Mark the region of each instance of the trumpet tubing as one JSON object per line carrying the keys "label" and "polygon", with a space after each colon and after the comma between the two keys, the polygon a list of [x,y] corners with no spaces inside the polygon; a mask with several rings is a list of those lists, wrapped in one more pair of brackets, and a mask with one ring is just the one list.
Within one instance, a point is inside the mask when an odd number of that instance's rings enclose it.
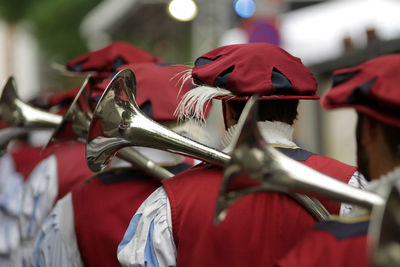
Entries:
{"label": "trumpet tubing", "polygon": [[117,154],[118,157],[127,161],[133,165],[144,171],[151,176],[159,178],[161,180],[169,178],[173,176],[174,174],[170,172],[166,169],[160,166],[146,157],[136,150],[131,148],[125,148],[120,150],[119,150]]}

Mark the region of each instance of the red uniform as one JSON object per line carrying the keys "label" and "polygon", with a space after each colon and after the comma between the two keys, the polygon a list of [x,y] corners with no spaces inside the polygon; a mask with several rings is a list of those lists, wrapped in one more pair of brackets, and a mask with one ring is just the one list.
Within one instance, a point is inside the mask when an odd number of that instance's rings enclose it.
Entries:
{"label": "red uniform", "polygon": [[21,231],[24,239],[30,239],[34,238],[43,221],[57,200],[61,198],[66,194],[71,191],[73,187],[88,178],[92,173],[86,165],[85,156],[85,144],[73,141],[66,141],[51,145],[46,149],[40,157],[47,157],[37,163],[29,178],[25,183],[22,213],[21,220]]}
{"label": "red uniform", "polygon": [[22,175],[24,180],[28,179],[29,175],[37,164],[47,156],[47,154],[41,154],[42,147],[37,147],[21,142],[14,146],[10,152],[12,158],[15,166],[15,171]]}
{"label": "red uniform", "polygon": [[369,221],[363,221],[355,223],[347,223],[335,221],[326,221],[318,224],[307,234],[303,240],[282,259],[279,261],[278,266],[283,267],[297,266],[295,267],[316,266],[332,267],[341,266],[345,267],[360,266],[370,266],[367,254],[367,236]]}
{"label": "red uniform", "polygon": [[66,141],[64,142],[56,143],[49,148],[49,153],[54,154],[57,160],[58,186],[58,192],[56,200],[60,199],[73,189],[76,185],[82,182],[90,176],[92,172],[88,167],[86,163],[85,156],[85,144],[80,142],[72,141]]}
{"label": "red uniform", "polygon": [[[161,186],[160,182],[137,170],[135,170],[122,174],[116,175],[112,173],[108,174],[103,174],[92,179],[86,183],[79,185],[76,189],[72,191],[72,198],[74,210],[74,215],[75,231],[81,256],[85,266],[120,266],[116,255],[119,242],[121,241],[132,217],[143,201],[156,189]],[[173,172],[178,172],[191,166],[184,163],[170,168],[166,168]]]}
{"label": "red uniform", "polygon": [[[268,192],[257,193],[248,195],[240,199],[230,207],[226,218],[221,224],[216,226],[212,223],[219,189],[222,179],[222,169],[215,167],[198,167],[163,182],[171,207],[172,228],[177,252],[177,266],[271,266],[288,251],[303,237],[304,233],[314,225],[315,221],[308,212],[293,200],[283,194]],[[301,149],[281,149],[281,151],[311,167],[345,182],[349,180],[355,171],[355,168],[326,157],[316,155]],[[331,213],[338,213],[339,209],[337,205],[328,205],[324,204]]]}
{"label": "red uniform", "polygon": [[92,174],[85,161],[85,144],[73,141],[65,141],[49,146],[46,150],[42,152],[42,147],[35,147],[25,143],[22,143],[15,146],[10,153],[14,163],[16,172],[21,173],[24,180],[27,180],[32,171],[39,163],[50,155],[55,155],[57,162],[57,177],[58,191],[57,200],[66,195],[76,184],[81,182]]}

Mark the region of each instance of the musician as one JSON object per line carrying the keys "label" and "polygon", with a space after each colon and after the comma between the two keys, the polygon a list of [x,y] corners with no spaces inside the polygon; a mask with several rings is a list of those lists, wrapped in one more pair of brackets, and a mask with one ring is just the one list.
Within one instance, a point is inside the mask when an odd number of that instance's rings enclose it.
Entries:
{"label": "musician", "polygon": [[[38,208],[39,201],[32,201],[29,194],[32,193],[31,181],[38,177],[48,177],[55,174],[55,169],[48,165],[42,163],[38,169],[38,164],[51,155],[54,147],[42,152],[42,147],[51,135],[50,129],[21,129],[24,135],[20,136],[19,131],[10,142],[5,153],[0,159],[0,247],[0,266],[13,264],[9,262],[17,258],[16,253],[23,251],[20,247],[25,245],[27,239],[31,240],[37,224],[38,215],[42,214]],[[63,105],[68,102],[67,97],[56,95],[60,102],[56,101],[49,105],[37,107],[39,109],[51,110],[59,115],[64,112]],[[10,84],[3,90],[8,90],[14,86],[14,84]],[[42,198],[46,204],[47,198]],[[30,104],[36,108],[37,105]],[[38,183],[35,188],[40,187]],[[42,190],[49,190],[49,187]],[[12,82],[11,78],[8,82]],[[25,219],[29,216],[29,220]]]}
{"label": "musician", "polygon": [[[150,195],[133,217],[118,250],[118,260],[124,266],[271,266],[292,247],[315,222],[314,218],[295,201],[283,194],[275,193],[255,193],[242,198],[231,206],[225,220],[220,225],[214,225],[213,220],[218,192],[221,182],[223,169],[212,165],[203,165],[179,174],[173,178],[163,182],[163,186]],[[197,86],[184,96],[179,107],[182,116],[201,115],[202,109],[211,98],[221,99],[226,130],[223,143],[228,146],[234,133],[237,121],[248,97],[254,94],[260,95],[260,119],[258,123],[264,138],[283,153],[307,165],[347,183],[358,183],[360,178],[355,168],[326,157],[320,156],[302,149],[295,144],[292,137],[293,125],[297,115],[298,99],[318,99],[316,82],[310,71],[296,58],[277,46],[259,43],[252,43],[220,47],[200,56],[195,62],[191,75]],[[324,203],[330,212],[338,215],[340,207]]]}
{"label": "musician", "polygon": [[11,255],[18,247],[21,239],[20,228],[18,222],[21,210],[21,203],[24,193],[24,183],[29,178],[32,171],[39,161],[46,157],[40,154],[41,148],[40,143],[43,135],[48,136],[47,131],[26,131],[23,135],[15,136],[7,148],[5,152],[0,158],[0,266],[8,266]]}
{"label": "musician", "polygon": [[[32,252],[34,247],[34,242],[44,220],[52,209],[57,200],[61,199],[76,185],[88,178],[92,173],[87,166],[85,159],[85,144],[78,141],[70,124],[62,129],[63,140],[52,144],[43,151],[44,156],[35,166],[24,185],[22,202],[18,221],[21,244],[19,248],[13,252],[12,259],[15,265],[31,261]],[[116,42],[98,50],[87,53],[67,62],[66,67],[69,71],[73,71],[78,75],[85,76],[87,72],[91,72],[92,76],[83,93],[85,99],[89,107],[95,107],[95,98],[99,93],[98,83],[114,73],[121,65],[134,62],[159,62],[158,58],[139,48],[120,42]],[[57,102],[63,105],[70,103],[78,90],[74,89],[50,98],[49,103]],[[83,111],[90,112],[90,109]]]}
{"label": "musician", "polygon": [[[67,196],[60,200],[44,224],[38,240],[34,254],[35,266],[120,266],[116,256],[117,247],[130,221],[132,215],[143,201],[157,188],[161,185],[160,180],[150,176],[141,170],[134,169],[119,170],[115,173],[107,172],[100,174],[84,183],[79,185]],[[129,68],[134,71],[137,82],[137,104],[149,117],[167,126],[171,129],[182,134],[189,134],[195,125],[177,124],[174,112],[178,103],[177,93],[183,94],[190,89],[190,83],[185,83],[181,88],[175,75],[189,69],[182,65],[160,65],[152,63],[135,64],[125,65],[120,68]],[[143,155],[164,167],[174,174],[191,167],[195,161],[176,154],[143,147],[137,149]],[[201,129],[197,129],[196,136],[200,136]],[[105,81],[103,85],[109,85]]]}
{"label": "musician", "polygon": [[[356,132],[358,165],[359,169],[370,182],[367,187],[368,190],[382,194],[381,189],[386,184],[399,179],[400,175],[400,156],[399,152],[400,138],[400,121],[399,110],[400,96],[398,86],[400,79],[400,55],[393,54],[379,57],[353,67],[334,71],[332,88],[325,94],[321,102],[322,106],[327,109],[346,108],[353,108],[357,111],[358,117]],[[356,210],[351,214],[350,218],[334,220],[318,224],[305,237],[287,256],[279,261],[279,266],[371,266],[367,243],[367,235],[369,224],[369,213],[364,210]]]}

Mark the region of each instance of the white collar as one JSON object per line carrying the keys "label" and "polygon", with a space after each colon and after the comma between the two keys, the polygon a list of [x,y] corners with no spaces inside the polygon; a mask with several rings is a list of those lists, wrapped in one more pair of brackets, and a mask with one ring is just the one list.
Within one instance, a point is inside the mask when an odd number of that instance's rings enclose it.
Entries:
{"label": "white collar", "polygon": [[400,166],[393,169],[393,170],[386,174],[381,176],[379,179],[371,181],[367,186],[367,190],[373,192],[374,192],[382,196],[386,197],[388,193],[388,189],[390,189],[392,184],[396,182],[399,187],[400,183]]}
{"label": "white collar", "polygon": [[[257,123],[260,130],[261,134],[266,141],[271,144],[288,146],[292,147],[296,147],[296,145],[293,141],[293,130],[294,130],[292,126],[286,123],[278,121],[259,121]],[[235,132],[237,128],[237,124],[229,128],[225,133],[221,141],[221,144],[224,149],[224,152],[229,152],[229,145]]]}

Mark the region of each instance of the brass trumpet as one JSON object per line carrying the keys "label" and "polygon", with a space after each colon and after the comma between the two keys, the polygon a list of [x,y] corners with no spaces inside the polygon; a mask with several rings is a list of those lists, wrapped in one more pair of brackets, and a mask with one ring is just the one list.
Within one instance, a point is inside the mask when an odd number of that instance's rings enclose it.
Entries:
{"label": "brass trumpet", "polygon": [[136,93],[136,79],[132,70],[128,69],[124,69],[114,76],[114,77],[104,92],[93,113],[93,117],[90,126],[86,150],[86,157],[89,168],[95,171],[102,169],[107,165],[118,150],[124,147],[131,146],[140,146],[154,148],[184,155],[200,159],[223,166],[227,164],[230,159],[229,155],[221,152],[182,136],[155,122],[147,118],[145,114],[140,110],[135,101]]}
{"label": "brass trumpet", "polygon": [[[227,166],[230,161],[241,162],[247,156],[251,157],[250,161],[245,164],[251,178],[262,182],[262,190],[275,190],[280,192],[309,193],[327,196],[335,200],[351,203],[370,208],[374,205],[380,205],[384,202],[380,197],[374,194],[353,188],[328,176],[322,174],[282,154],[263,141],[252,146],[249,152],[239,150],[233,153],[232,157],[224,153],[179,135],[146,117],[138,107],[135,100],[136,88],[136,81],[133,71],[128,68],[119,72],[110,83],[101,98],[95,109],[89,131],[86,149],[86,157],[89,167],[94,170],[105,167],[119,149],[129,146],[143,146],[167,151],[189,156],[221,166]],[[218,213],[226,209],[233,201],[242,195],[232,194],[226,190],[222,189],[222,197],[218,205]],[[314,205],[315,201],[307,204],[308,199],[298,198],[305,206]],[[261,134],[256,132],[257,142],[261,141]],[[241,119],[239,126],[244,126],[245,119]],[[242,140],[247,135],[241,135]],[[254,192],[254,187],[251,191],[242,193]],[[323,219],[327,215],[321,215]],[[257,191],[261,191],[260,187]]]}
{"label": "brass trumpet", "polygon": [[18,96],[16,90],[16,84],[15,79],[11,76],[7,81],[2,90],[0,97],[0,102],[1,118],[9,125],[14,127],[37,128],[41,129],[46,128],[53,128],[60,124],[61,120],[61,116],[44,111],[38,109],[22,101]]}
{"label": "brass trumpet", "polygon": [[[288,194],[300,203],[311,203],[311,207],[310,211],[313,216],[321,220],[329,218],[329,214],[323,207],[314,197],[324,198],[357,205],[371,209],[375,206],[379,206],[383,205],[384,201],[379,195],[369,192],[357,189],[317,171],[287,156],[270,146],[262,136],[258,128],[256,115],[258,106],[255,97],[252,97],[246,105],[238,122],[238,127],[242,131],[237,131],[232,143],[236,145],[232,153],[232,159],[225,172],[217,204],[216,213],[216,222],[221,221],[225,217],[227,208],[238,199],[252,192],[269,191],[276,191]],[[236,181],[237,174],[243,170],[252,179],[249,186],[238,187],[234,190],[230,189]],[[307,194],[306,198],[301,194]]]}
{"label": "brass trumpet", "polygon": [[[91,75],[89,74],[84,81],[82,85],[67,111],[64,115],[59,125],[55,128],[51,137],[46,145],[43,149],[51,143],[55,141],[61,130],[65,127],[67,123],[72,123],[72,128],[74,132],[82,142],[86,142],[89,127],[92,115],[83,111],[77,103],[89,81]],[[118,157],[128,162],[134,166],[142,170],[148,174],[159,179],[165,179],[173,176],[173,174],[164,168],[156,164],[156,163],[144,156],[133,148],[128,148],[118,151]],[[92,171],[98,172],[101,171],[100,169]]]}
{"label": "brass trumpet", "polygon": [[[10,138],[15,137],[11,134],[17,134],[28,133],[27,129],[54,129],[52,135],[47,143],[42,150],[43,150],[50,144],[56,140],[63,127],[68,123],[72,123],[72,128],[74,132],[81,141],[86,141],[88,129],[91,118],[90,114],[84,112],[77,103],[83,92],[91,76],[88,75],[82,85],[66,113],[62,116],[45,111],[40,110],[22,101],[17,95],[15,79],[10,77],[3,88],[0,97],[0,111],[2,119],[6,121],[14,130],[9,129],[3,132],[1,141],[5,142],[9,140],[2,141],[7,137]],[[151,175],[160,179],[164,179],[173,176],[169,171],[159,166],[155,163],[132,148],[119,151],[119,156],[133,165],[141,169]]]}

